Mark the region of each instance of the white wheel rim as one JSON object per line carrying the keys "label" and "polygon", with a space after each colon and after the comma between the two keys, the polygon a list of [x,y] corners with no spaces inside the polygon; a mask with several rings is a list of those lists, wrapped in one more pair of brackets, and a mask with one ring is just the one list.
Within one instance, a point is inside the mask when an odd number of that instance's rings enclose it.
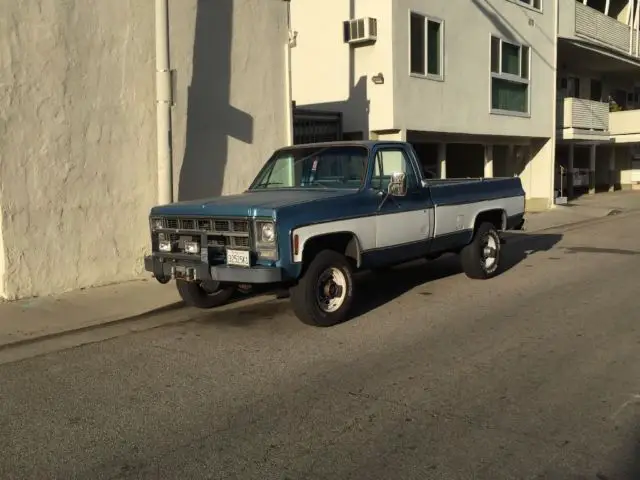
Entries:
{"label": "white wheel rim", "polygon": [[487,271],[491,271],[495,266],[497,262],[498,249],[498,245],[496,240],[493,235],[488,235],[483,248],[483,254],[482,254],[484,266]]}
{"label": "white wheel rim", "polygon": [[319,276],[316,291],[316,298],[318,305],[323,312],[330,313],[337,311],[343,305],[346,298],[347,290],[347,280],[345,275],[341,270],[332,267],[327,269]]}

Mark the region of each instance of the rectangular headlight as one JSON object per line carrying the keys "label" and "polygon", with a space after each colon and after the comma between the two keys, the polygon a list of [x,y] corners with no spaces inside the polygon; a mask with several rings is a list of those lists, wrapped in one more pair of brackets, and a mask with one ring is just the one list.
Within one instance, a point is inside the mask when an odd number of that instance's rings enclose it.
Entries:
{"label": "rectangular headlight", "polygon": [[265,245],[274,244],[276,240],[276,234],[275,223],[268,221],[256,221],[256,243],[261,245]]}

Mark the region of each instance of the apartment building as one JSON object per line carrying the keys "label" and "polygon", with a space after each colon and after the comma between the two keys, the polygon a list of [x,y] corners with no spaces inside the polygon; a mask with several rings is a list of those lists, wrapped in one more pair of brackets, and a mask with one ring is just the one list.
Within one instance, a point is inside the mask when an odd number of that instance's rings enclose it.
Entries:
{"label": "apartment building", "polygon": [[640,182],[640,56],[638,29],[640,3],[635,0],[559,0],[557,79],[557,125],[556,184],[569,192],[609,190],[621,188],[635,188]]}
{"label": "apartment building", "polygon": [[[13,299],[47,294],[136,278],[143,274],[142,258],[149,247],[147,211],[157,202],[158,175],[156,129],[156,51],[153,1],[118,1],[0,0],[0,252],[0,297]],[[290,140],[290,102],[287,89],[288,3],[282,0],[211,0],[169,1],[170,48],[174,87],[172,119],[174,201],[237,192],[244,189],[273,150]]]}
{"label": "apartment building", "polygon": [[[603,119],[603,112],[591,105],[589,84],[573,80],[582,76],[587,65],[595,69],[611,55],[579,46],[602,43],[602,37],[630,48],[630,28],[619,21],[628,17],[624,8],[615,6],[615,0],[601,2],[611,16],[604,20],[620,24],[617,32],[603,32],[602,22],[591,24],[590,36],[578,27],[584,10],[605,18],[605,14],[575,0],[408,0],[324,0],[297,0],[292,3],[293,29],[297,31],[297,44],[292,53],[294,101],[299,105],[320,110],[337,110],[343,112],[345,137],[398,138],[413,143],[427,174],[441,177],[520,176],[526,191],[528,210],[545,210],[554,203],[554,198],[581,176],[566,174],[581,165],[585,150],[592,164],[594,142],[610,142],[610,130],[597,130],[592,123],[580,128],[583,113]],[[627,164],[622,150],[618,155],[617,173],[609,173],[611,155],[596,149],[596,156],[607,154],[606,175],[594,167],[586,182],[593,192],[597,181],[620,176],[619,183],[626,183]],[[607,82],[602,80],[602,96],[608,92]],[[580,83],[580,96],[569,89]],[[633,92],[625,90],[625,100]],[[624,120],[625,129],[633,122]],[[580,48],[581,58],[573,53]]]}
{"label": "apartment building", "polygon": [[555,89],[556,19],[552,8],[543,7],[535,0],[375,0],[327,1],[297,0],[292,3],[292,27],[297,33],[297,44],[292,53],[293,79],[293,97],[297,104],[319,109],[338,109],[343,112],[345,136],[349,138],[367,137],[405,139],[414,145],[426,172],[440,177],[491,176],[520,175],[527,192],[529,209],[547,209],[553,201],[553,166],[555,147]]}

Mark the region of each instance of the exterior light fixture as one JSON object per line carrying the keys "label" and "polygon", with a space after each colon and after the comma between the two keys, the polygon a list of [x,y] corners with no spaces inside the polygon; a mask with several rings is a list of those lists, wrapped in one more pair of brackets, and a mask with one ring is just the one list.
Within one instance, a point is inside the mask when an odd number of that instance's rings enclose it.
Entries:
{"label": "exterior light fixture", "polygon": [[374,84],[379,85],[384,84],[384,77],[383,73],[380,72],[372,77],[371,79]]}

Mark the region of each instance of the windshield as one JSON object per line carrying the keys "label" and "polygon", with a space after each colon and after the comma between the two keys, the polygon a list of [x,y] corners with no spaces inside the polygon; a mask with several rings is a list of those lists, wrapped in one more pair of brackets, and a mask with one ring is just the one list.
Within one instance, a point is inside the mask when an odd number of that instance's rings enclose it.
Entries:
{"label": "windshield", "polygon": [[366,173],[368,154],[367,148],[363,146],[331,146],[327,147],[304,147],[288,149],[277,152],[264,167],[249,190],[295,188],[326,188],[357,189],[362,186]]}

